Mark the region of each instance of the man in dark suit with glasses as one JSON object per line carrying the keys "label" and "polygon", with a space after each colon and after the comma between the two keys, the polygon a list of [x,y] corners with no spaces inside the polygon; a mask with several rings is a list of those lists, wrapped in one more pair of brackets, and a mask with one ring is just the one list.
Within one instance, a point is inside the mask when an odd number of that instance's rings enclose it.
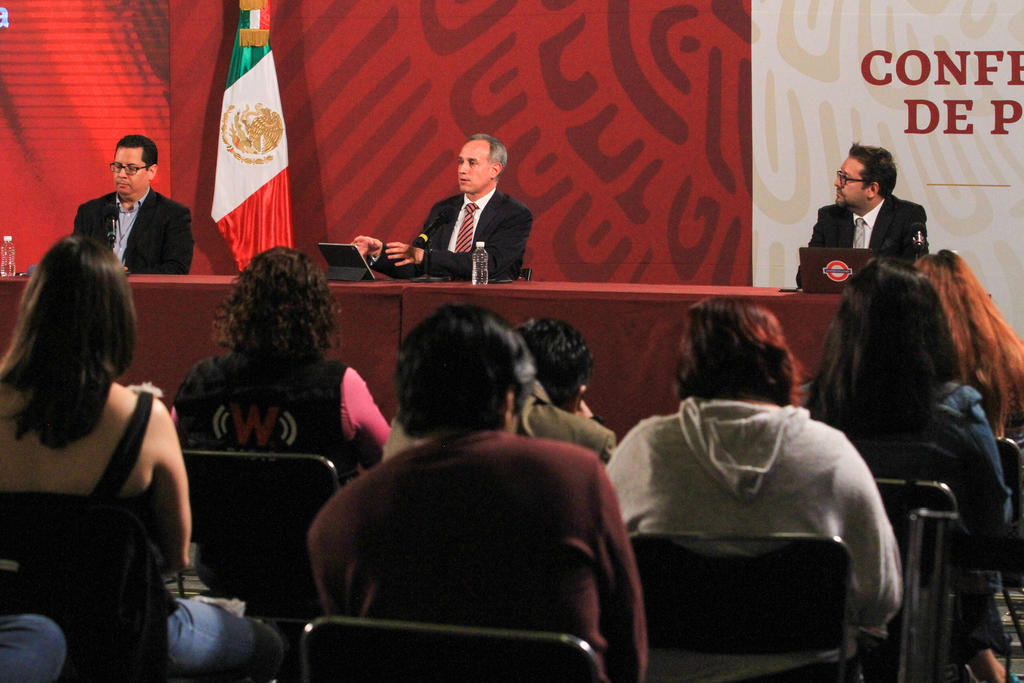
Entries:
{"label": "man in dark suit with glasses", "polygon": [[74,222],[74,232],[88,235],[110,246],[130,273],[188,274],[192,262],[194,241],[191,230],[190,209],[150,189],[157,170],[157,147],[153,141],[143,135],[127,135],[116,144],[114,161],[108,166],[113,175],[115,191],[79,206]]}
{"label": "man in dark suit with glasses", "polygon": [[[856,142],[851,145],[847,158],[837,172],[833,184],[836,193],[834,203],[820,208],[808,247],[871,248],[876,255],[898,257],[912,260],[928,252],[926,213],[921,205],[899,198],[892,194],[897,178],[897,167],[890,152],[882,147],[862,145]],[[802,283],[798,270],[796,284]]]}

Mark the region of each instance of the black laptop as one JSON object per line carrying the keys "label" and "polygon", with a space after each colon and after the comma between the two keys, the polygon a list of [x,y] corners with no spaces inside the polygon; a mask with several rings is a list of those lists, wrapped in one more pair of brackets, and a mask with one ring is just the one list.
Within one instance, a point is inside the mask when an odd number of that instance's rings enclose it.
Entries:
{"label": "black laptop", "polygon": [[328,280],[357,281],[375,280],[374,276],[366,261],[354,244],[332,243],[318,243],[319,248],[328,265],[326,276]]}
{"label": "black laptop", "polygon": [[874,255],[872,249],[862,248],[800,247],[799,252],[801,287],[805,293],[839,293],[852,276],[861,270]]}

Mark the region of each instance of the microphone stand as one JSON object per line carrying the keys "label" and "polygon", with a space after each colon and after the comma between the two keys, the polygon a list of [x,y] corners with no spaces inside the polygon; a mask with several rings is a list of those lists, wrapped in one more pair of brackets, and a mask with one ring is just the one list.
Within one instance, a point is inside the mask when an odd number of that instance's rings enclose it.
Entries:
{"label": "microphone stand", "polygon": [[412,282],[446,282],[452,279],[450,276],[434,276],[430,275],[430,258],[431,252],[430,243],[430,239],[433,233],[438,229],[440,225],[452,219],[452,211],[446,206],[417,239],[422,239],[424,243],[422,264],[423,266],[423,274],[411,279]]}
{"label": "microphone stand", "polygon": [[451,276],[433,276],[429,274],[430,266],[430,255],[432,250],[429,248],[429,244],[425,244],[423,248],[424,252],[422,264],[424,267],[424,271],[422,275],[415,277],[410,280],[413,282],[446,282],[451,280]]}
{"label": "microphone stand", "polygon": [[921,223],[914,223],[911,227],[911,229],[917,228],[913,235],[912,241],[913,243],[915,255],[915,260],[927,254],[929,249],[928,242],[924,232],[924,225]]}

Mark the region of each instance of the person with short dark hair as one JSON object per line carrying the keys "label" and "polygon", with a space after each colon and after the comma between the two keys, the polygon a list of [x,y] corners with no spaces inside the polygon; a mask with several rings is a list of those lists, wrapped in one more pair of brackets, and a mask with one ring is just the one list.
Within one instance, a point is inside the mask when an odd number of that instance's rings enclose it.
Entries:
{"label": "person with short dark hair", "polygon": [[[799,374],[776,317],[768,311],[744,300],[721,297],[704,300],[690,307],[678,365],[678,390],[681,400],[678,413],[644,419],[624,437],[606,469],[617,492],[628,532],[654,533],[700,532],[709,534],[755,536],[776,533],[802,533],[841,537],[850,551],[852,576],[848,607],[853,625],[881,634],[900,604],[901,592],[898,547],[874,479],[854,447],[841,432],[811,418],[807,410],[792,405],[798,393]],[[816,680],[823,653],[730,656],[680,652],[668,659],[652,653],[650,668],[652,679],[670,669],[676,680],[739,680],[781,672],[800,672],[787,680]],[[847,633],[847,654],[856,652],[856,627]]]}
{"label": "person with short dark hair", "polygon": [[[472,272],[471,251],[475,242],[484,242],[489,262],[489,281],[518,280],[533,218],[528,208],[517,200],[497,190],[498,181],[508,162],[507,150],[501,141],[488,134],[478,133],[468,137],[458,154],[457,165],[460,194],[438,202],[431,208],[423,225],[423,233],[411,243],[393,241],[386,244],[377,238],[361,235],[354,238],[353,242],[375,270],[395,278],[409,278],[423,274],[469,281]],[[427,266],[425,256],[429,249],[429,273],[424,273]],[[432,236],[427,234],[432,228],[436,231]]]}
{"label": "person with short dark hair", "polygon": [[[84,235],[72,235],[59,240],[44,256],[24,291],[11,343],[0,365],[0,452],[4,452],[0,476],[0,491],[65,494],[127,509],[142,520],[163,561],[165,573],[173,573],[187,566],[191,520],[186,469],[172,420],[164,404],[150,392],[137,392],[114,381],[131,365],[135,342],[135,309],[123,268],[109,248]],[[166,594],[169,674],[183,677],[220,672],[241,672],[257,681],[272,680],[283,658],[283,644],[277,632],[265,624],[236,616],[213,605],[193,600],[176,600]],[[135,605],[124,605],[127,615]]]}
{"label": "person with short dark hair", "polygon": [[419,444],[396,455],[344,486],[319,513],[308,534],[310,557],[323,608],[329,614],[572,633],[590,644],[600,658],[602,681],[642,681],[647,649],[641,590],[634,560],[611,485],[594,453],[571,444],[510,434],[516,415],[534,380],[534,363],[520,335],[496,314],[470,305],[443,305],[413,330],[401,345],[396,376],[400,421]]}
{"label": "person with short dark hair", "polygon": [[[882,147],[863,145],[854,141],[834,180],[835,203],[819,208],[808,247],[870,248],[877,256],[891,256],[912,260],[928,251],[926,210],[920,205],[897,197],[893,193],[897,178],[897,168],[891,153]],[[797,285],[802,281],[798,270]]]}
{"label": "person with short dark hair", "polygon": [[594,360],[589,348],[579,331],[565,321],[549,318],[529,320],[518,327],[534,359],[537,369],[537,380],[520,413],[517,432],[521,434],[577,443],[596,452],[605,463],[609,460],[616,443],[616,434],[598,422],[584,399],[593,370]]}
{"label": "person with short dark hair", "polygon": [[[885,257],[874,259],[849,280],[826,338],[820,369],[812,384],[807,406],[815,417],[845,432],[862,453],[875,477],[938,480],[949,485],[956,497],[961,522],[968,533],[997,536],[1005,534],[1011,513],[1010,493],[1005,484],[996,443],[982,407],[980,394],[972,387],[957,383],[957,354],[939,297],[928,278],[911,263]],[[1005,672],[992,653],[1008,647],[992,592],[996,584],[959,594],[959,603],[965,610],[954,621],[953,660],[968,665],[979,680],[1001,680]],[[925,443],[935,447],[935,454],[912,459],[894,457],[902,444]]]}
{"label": "person with short dark hair", "polygon": [[189,209],[152,189],[151,184],[157,173],[158,152],[155,142],[142,135],[127,135],[116,143],[114,161],[109,164],[116,191],[79,205],[74,221],[74,234],[83,234],[111,247],[119,260],[131,274],[188,274],[192,263],[194,243]]}

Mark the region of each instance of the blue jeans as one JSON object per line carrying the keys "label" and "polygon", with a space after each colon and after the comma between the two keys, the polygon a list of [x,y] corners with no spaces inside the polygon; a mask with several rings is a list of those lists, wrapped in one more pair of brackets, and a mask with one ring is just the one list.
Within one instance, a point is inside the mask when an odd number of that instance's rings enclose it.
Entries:
{"label": "blue jeans", "polygon": [[268,680],[273,677],[283,658],[283,642],[274,630],[261,623],[238,617],[218,607],[193,600],[177,600],[177,608],[168,618],[168,675],[173,676],[188,676],[222,672],[238,672],[257,680]]}
{"label": "blue jeans", "polygon": [[0,680],[32,683],[53,681],[57,679],[62,670],[66,654],[66,646],[64,634],[58,625],[48,618],[37,615],[0,615]]}

